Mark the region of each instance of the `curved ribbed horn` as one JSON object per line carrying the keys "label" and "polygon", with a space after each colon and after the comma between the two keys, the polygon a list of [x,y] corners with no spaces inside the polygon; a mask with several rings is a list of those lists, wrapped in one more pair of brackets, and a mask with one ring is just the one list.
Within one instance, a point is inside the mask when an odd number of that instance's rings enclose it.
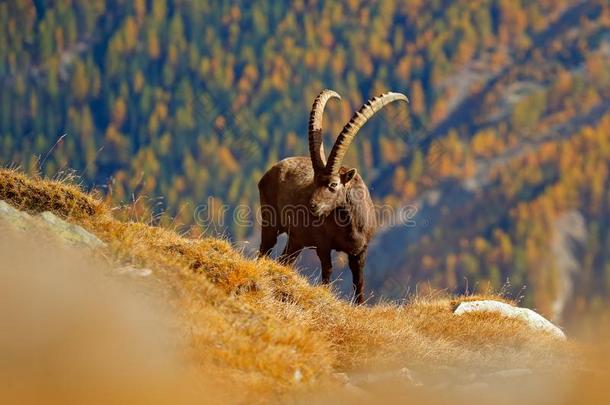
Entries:
{"label": "curved ribbed horn", "polygon": [[348,123],[344,127],[337,139],[331,151],[326,167],[326,171],[331,174],[338,174],[340,168],[345,154],[351,142],[360,129],[372,116],[386,105],[394,101],[399,100],[409,101],[405,95],[400,93],[389,92],[380,95],[369,100],[357,111],[354,114]]}
{"label": "curved ribbed horn", "polygon": [[314,172],[323,171],[326,166],[326,157],[324,152],[322,136],[321,133],[322,129],[323,115],[326,104],[331,98],[342,99],[337,92],[331,90],[325,89],[316,97],[313,103],[310,115],[309,124],[309,148]]}

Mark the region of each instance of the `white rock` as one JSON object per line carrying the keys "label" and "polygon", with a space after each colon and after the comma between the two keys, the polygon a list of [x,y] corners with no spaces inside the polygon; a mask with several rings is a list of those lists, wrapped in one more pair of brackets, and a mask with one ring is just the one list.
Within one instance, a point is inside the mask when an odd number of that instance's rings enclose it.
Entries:
{"label": "white rock", "polygon": [[49,234],[74,245],[84,245],[93,248],[100,247],[106,245],[100,239],[80,226],[73,224],[62,219],[48,211],[44,212],[39,215],[33,216],[24,211],[20,211],[4,201],[0,200],[0,221],[4,224],[16,229],[23,231],[37,232],[41,230],[48,232]]}
{"label": "white rock", "polygon": [[9,204],[2,200],[0,200],[0,218],[11,226],[17,229],[21,230],[25,230],[31,225],[32,217],[25,212],[20,211],[13,207]]}
{"label": "white rock", "polygon": [[560,339],[565,340],[566,336],[561,329],[534,311],[527,308],[519,308],[499,301],[489,300],[482,300],[480,301],[469,301],[460,303],[453,313],[456,315],[461,315],[466,313],[479,312],[493,312],[498,313],[510,318],[520,319],[529,325],[532,329],[541,330],[549,333]]}
{"label": "white rock", "polygon": [[93,248],[100,247],[105,245],[100,239],[80,226],[70,223],[60,218],[54,214],[48,211],[46,211],[39,215],[39,217],[42,221],[54,234],[68,242],[74,244],[82,244]]}

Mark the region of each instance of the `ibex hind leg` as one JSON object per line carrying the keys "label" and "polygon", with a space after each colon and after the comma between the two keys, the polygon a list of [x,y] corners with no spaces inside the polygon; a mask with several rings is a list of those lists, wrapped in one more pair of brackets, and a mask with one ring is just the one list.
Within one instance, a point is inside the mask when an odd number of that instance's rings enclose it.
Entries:
{"label": "ibex hind leg", "polygon": [[278,231],[274,226],[261,227],[261,242],[259,250],[259,257],[269,256],[273,248],[276,244],[278,236]]}
{"label": "ibex hind leg", "polygon": [[268,256],[277,242],[279,231],[277,225],[274,221],[273,210],[268,207],[261,197],[261,242],[259,252],[259,257]]}
{"label": "ibex hind leg", "polygon": [[349,266],[352,273],[354,292],[354,302],[359,305],[364,303],[364,270],[366,259],[366,251],[365,251],[357,255],[348,255],[349,262]]}

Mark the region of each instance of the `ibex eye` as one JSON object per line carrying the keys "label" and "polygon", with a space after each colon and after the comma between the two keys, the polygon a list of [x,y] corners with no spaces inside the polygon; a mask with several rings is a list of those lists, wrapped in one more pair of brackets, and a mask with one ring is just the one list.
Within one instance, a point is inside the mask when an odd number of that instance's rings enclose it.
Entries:
{"label": "ibex eye", "polygon": [[338,183],[334,182],[329,184],[329,188],[334,189],[336,189],[338,187]]}

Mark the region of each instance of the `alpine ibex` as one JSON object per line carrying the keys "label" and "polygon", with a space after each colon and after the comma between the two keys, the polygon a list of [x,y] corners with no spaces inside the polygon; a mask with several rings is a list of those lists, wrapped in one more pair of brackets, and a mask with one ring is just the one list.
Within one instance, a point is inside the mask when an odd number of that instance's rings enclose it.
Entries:
{"label": "alpine ibex", "polygon": [[321,133],[323,113],[327,102],[332,98],[341,99],[333,90],[324,90],[314,100],[309,121],[309,145],[310,157],[289,157],[277,163],[263,175],[258,184],[260,196],[262,226],[261,235],[260,256],[268,255],[276,243],[279,234],[286,232],[288,236],[287,244],[280,258],[285,264],[292,264],[302,249],[308,247],[315,248],[321,263],[322,283],[329,283],[332,271],[331,250],[341,251],[348,254],[355,294],[355,302],[359,304],[364,301],[364,269],[368,245],[376,230],[376,216],[368,189],[355,168],[342,167],[342,160],[350,144],[361,127],[378,111],[391,102],[398,100],[409,101],[403,94],[389,92],[369,100],[356,112],[344,127],[337,139],[326,162]]}

